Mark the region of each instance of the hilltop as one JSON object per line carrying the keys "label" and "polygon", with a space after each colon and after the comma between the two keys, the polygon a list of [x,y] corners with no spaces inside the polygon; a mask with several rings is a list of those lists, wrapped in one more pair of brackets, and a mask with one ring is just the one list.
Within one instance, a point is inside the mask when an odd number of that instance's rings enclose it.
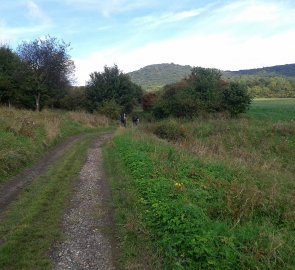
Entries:
{"label": "hilltop", "polygon": [[[150,65],[144,67],[138,70],[128,73],[130,76],[132,81],[137,84],[142,86],[146,90],[155,90],[160,88],[167,84],[174,83],[184,78],[190,74],[192,66],[186,65],[185,66],[172,63],[171,64],[166,63],[162,64],[158,64]],[[234,71],[224,71],[224,74],[229,77],[249,75],[276,75],[288,77],[295,77],[295,64],[287,64],[285,65],[279,65],[254,69],[249,69]]]}
{"label": "hilltop", "polygon": [[267,67],[253,69],[249,69],[234,71],[226,71],[227,74],[232,75],[236,75],[240,76],[245,75],[262,75],[273,74],[281,76],[290,77],[295,77],[295,64],[287,64],[283,65],[279,65]]}
{"label": "hilltop", "polygon": [[132,81],[137,84],[142,86],[146,90],[155,90],[167,84],[174,83],[182,79],[190,74],[192,67],[188,65],[184,66],[172,63],[171,64],[165,63],[163,64],[159,64],[149,65],[142,68],[136,71],[128,73],[130,76]]}

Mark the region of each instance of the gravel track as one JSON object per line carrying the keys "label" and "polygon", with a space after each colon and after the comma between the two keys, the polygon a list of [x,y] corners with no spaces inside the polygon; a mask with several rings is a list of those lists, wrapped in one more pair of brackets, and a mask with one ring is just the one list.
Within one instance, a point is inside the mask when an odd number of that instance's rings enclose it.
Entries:
{"label": "gravel track", "polygon": [[54,267],[54,269],[84,269],[107,270],[115,269],[114,259],[115,249],[115,242],[112,235],[112,217],[110,203],[110,194],[102,168],[102,154],[101,147],[102,143],[109,139],[112,135],[108,134],[102,136],[95,140],[88,152],[87,159],[80,173],[80,180],[76,187],[74,194],[71,200],[62,222],[62,228],[65,238],[63,242],[57,244],[54,248],[51,255]]}

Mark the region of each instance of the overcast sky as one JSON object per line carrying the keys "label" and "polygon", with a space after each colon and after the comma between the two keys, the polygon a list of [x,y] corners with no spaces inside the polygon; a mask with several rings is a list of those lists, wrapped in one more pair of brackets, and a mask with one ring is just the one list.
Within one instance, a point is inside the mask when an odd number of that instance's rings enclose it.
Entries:
{"label": "overcast sky", "polygon": [[70,52],[76,66],[77,85],[84,85],[89,78],[89,74],[94,71],[102,71],[105,65],[112,66],[115,62],[123,72],[133,71],[150,64],[168,63],[217,68],[224,70],[237,70],[282,64],[295,63],[295,0],[282,1],[262,0],[244,0],[234,1],[218,0],[214,1],[194,0],[0,0],[0,42],[9,44],[14,49],[22,41],[28,41],[48,35],[58,38],[70,43],[72,48]]}

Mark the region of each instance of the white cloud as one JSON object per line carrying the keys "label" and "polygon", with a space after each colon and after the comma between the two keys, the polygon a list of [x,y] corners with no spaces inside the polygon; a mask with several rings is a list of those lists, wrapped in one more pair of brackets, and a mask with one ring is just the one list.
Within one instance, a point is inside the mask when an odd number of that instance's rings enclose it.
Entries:
{"label": "white cloud", "polygon": [[113,14],[124,13],[122,12],[130,11],[145,7],[150,6],[157,2],[156,0],[139,0],[135,1],[125,0],[107,0],[109,1],[101,0],[66,0],[66,3],[71,6],[74,6],[80,9],[95,10],[96,10],[102,14],[103,16],[108,17]]}
{"label": "white cloud", "polygon": [[256,5],[253,5],[246,7],[237,15],[232,17],[231,20],[233,22],[270,22],[277,21],[279,18],[279,7],[274,4],[268,4],[266,5],[260,4]]}
{"label": "white cloud", "polygon": [[214,13],[218,15],[223,16],[223,22],[231,24],[248,23],[280,23],[287,20],[294,23],[294,14],[295,16],[294,8],[290,10],[290,6],[283,2],[257,0],[251,1],[236,1],[215,10]]}
{"label": "white cloud", "polygon": [[35,22],[33,26],[11,26],[7,24],[5,20],[0,20],[0,40],[15,45],[19,42],[24,40],[28,40],[31,38],[36,38],[36,36],[44,36],[46,32],[52,25],[50,18],[41,10],[36,3],[30,0],[25,2],[25,6],[18,6],[18,8],[26,8],[27,12],[26,16],[31,20]]}
{"label": "white cloud", "polygon": [[205,9],[201,8],[197,9],[194,9],[185,11],[177,12],[171,12],[159,15],[152,15],[140,17],[133,19],[131,23],[137,26],[145,26],[148,28],[152,28],[165,24],[178,22],[187,19],[200,15]]}
{"label": "white cloud", "polygon": [[30,0],[28,0],[26,4],[28,11],[28,16],[29,18],[37,21],[42,23],[43,24],[50,24],[51,20],[50,19],[42,10],[34,1]]}
{"label": "white cloud", "polygon": [[112,66],[115,63],[125,72],[136,70],[146,65],[161,63],[169,63],[173,62],[177,64],[218,68],[224,70],[234,70],[261,67],[295,62],[295,56],[291,54],[295,45],[295,30],[265,38],[252,37],[245,42],[240,40],[229,34],[200,35],[183,37],[180,39],[174,39],[161,42],[155,42],[131,51],[121,51],[119,47],[90,54],[87,58],[81,59],[75,59],[77,70],[76,77],[77,75],[79,85],[83,85],[89,78],[89,74],[94,71],[102,71],[104,65]]}
{"label": "white cloud", "polygon": [[0,21],[0,41],[10,43],[15,43],[21,40],[28,39],[29,36],[34,36],[39,33],[41,33],[44,29],[44,27],[38,25],[30,27],[10,27],[6,25],[5,21],[1,20],[3,21]]}

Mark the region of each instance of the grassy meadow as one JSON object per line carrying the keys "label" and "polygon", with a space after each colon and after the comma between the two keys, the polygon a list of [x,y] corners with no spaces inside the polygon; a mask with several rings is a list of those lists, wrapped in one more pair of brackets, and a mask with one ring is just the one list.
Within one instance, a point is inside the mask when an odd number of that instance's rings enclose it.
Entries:
{"label": "grassy meadow", "polygon": [[181,121],[172,119],[142,125],[139,129],[120,129],[112,142],[106,146],[104,152],[106,169],[112,186],[118,235],[122,248],[121,265],[127,269],[295,269],[295,181],[295,99],[260,99],[254,101],[248,113],[236,119],[229,119],[223,116],[219,116],[196,119],[192,121]]}
{"label": "grassy meadow", "polygon": [[0,107],[0,184],[5,181],[25,167],[30,165],[39,158],[49,149],[66,138],[75,135],[85,132],[93,132],[103,128],[107,128],[109,125],[107,118],[97,115],[92,115],[81,112],[67,112],[44,110],[41,112],[36,112],[25,110],[21,110],[4,107]]}

